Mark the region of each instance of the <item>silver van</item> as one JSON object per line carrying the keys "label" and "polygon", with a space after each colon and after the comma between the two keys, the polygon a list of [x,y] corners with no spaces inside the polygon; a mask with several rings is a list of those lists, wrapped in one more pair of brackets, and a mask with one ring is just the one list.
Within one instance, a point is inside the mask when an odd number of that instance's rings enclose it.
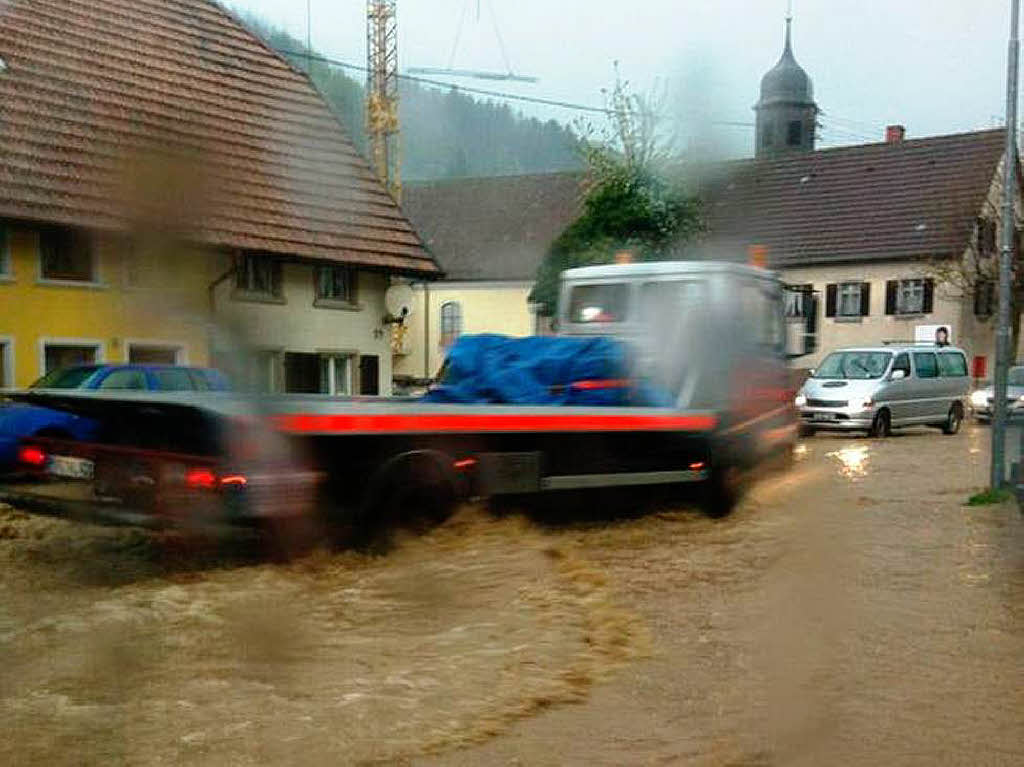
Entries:
{"label": "silver van", "polygon": [[887,436],[895,426],[925,425],[941,427],[945,434],[957,434],[964,416],[971,382],[965,353],[956,347],[908,343],[843,349],[830,353],[814,371],[798,392],[795,403],[800,412],[802,433],[810,434],[817,430],[866,431],[873,436]]}

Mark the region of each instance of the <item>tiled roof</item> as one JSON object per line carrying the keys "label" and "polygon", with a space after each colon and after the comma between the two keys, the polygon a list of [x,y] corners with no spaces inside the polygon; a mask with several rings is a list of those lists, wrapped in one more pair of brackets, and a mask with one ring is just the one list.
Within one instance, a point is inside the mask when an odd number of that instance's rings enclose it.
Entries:
{"label": "tiled roof", "polygon": [[406,186],[403,207],[449,279],[482,281],[497,280],[529,281],[535,278],[537,269],[551,243],[581,212],[581,176],[573,173],[545,174],[448,180]]}
{"label": "tiled roof", "polygon": [[[195,184],[182,204],[188,212],[186,234],[201,243],[421,273],[438,272],[416,233],[349,140],[342,127],[308,79],[262,43],[225,10],[210,0],[0,0],[0,57],[8,68],[0,76],[0,216],[104,229],[127,227],[140,186],[135,178],[141,158],[169,152],[180,172],[182,157],[189,157],[185,172],[195,174]],[[160,199],[160,173],[151,174],[144,194]]]}
{"label": "tiled roof", "polygon": [[700,185],[708,224],[708,240],[745,256],[748,244],[767,245],[769,261],[776,266],[832,262],[932,257],[962,253],[1002,157],[1004,136],[1002,129],[920,139],[840,148],[767,160],[749,160],[726,163],[706,169]]}

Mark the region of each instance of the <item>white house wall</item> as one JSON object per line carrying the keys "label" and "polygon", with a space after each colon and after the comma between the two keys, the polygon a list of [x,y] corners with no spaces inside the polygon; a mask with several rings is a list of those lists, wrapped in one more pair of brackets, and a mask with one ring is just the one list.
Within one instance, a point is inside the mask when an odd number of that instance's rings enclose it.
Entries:
{"label": "white house wall", "polygon": [[389,329],[381,323],[385,315],[384,294],[389,283],[387,275],[371,272],[359,272],[357,276],[357,301],[355,310],[315,307],[313,267],[307,264],[285,263],[282,268],[282,303],[232,299],[234,284],[230,279],[217,289],[215,321],[219,320],[227,334],[238,333],[250,348],[289,352],[375,355],[379,357],[380,394],[391,394],[392,360]]}

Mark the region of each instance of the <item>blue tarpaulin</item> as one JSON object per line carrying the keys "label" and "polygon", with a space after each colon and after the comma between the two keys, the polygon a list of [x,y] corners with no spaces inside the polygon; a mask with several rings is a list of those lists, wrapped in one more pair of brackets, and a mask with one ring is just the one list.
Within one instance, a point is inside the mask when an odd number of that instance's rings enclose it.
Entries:
{"label": "blue tarpaulin", "polygon": [[557,405],[672,405],[671,397],[648,386],[629,381],[630,376],[627,346],[618,341],[606,338],[583,339],[562,337],[537,337],[515,338],[490,334],[460,336],[449,352],[441,382],[424,396],[428,402]]}

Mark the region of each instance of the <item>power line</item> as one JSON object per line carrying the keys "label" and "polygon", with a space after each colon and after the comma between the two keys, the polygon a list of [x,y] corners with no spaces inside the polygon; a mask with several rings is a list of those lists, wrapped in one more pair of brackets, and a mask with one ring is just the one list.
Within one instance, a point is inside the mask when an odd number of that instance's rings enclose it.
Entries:
{"label": "power line", "polygon": [[[457,85],[442,81],[405,74],[397,74],[398,79],[440,88],[453,89],[469,93],[497,98],[558,107],[592,113],[613,114],[614,110],[603,107],[599,107],[558,100]],[[274,49],[280,54],[318,61],[342,68],[363,72],[367,71],[366,67],[320,55],[280,48]],[[734,127],[753,128],[755,123],[738,121],[711,120],[707,124]]]}

